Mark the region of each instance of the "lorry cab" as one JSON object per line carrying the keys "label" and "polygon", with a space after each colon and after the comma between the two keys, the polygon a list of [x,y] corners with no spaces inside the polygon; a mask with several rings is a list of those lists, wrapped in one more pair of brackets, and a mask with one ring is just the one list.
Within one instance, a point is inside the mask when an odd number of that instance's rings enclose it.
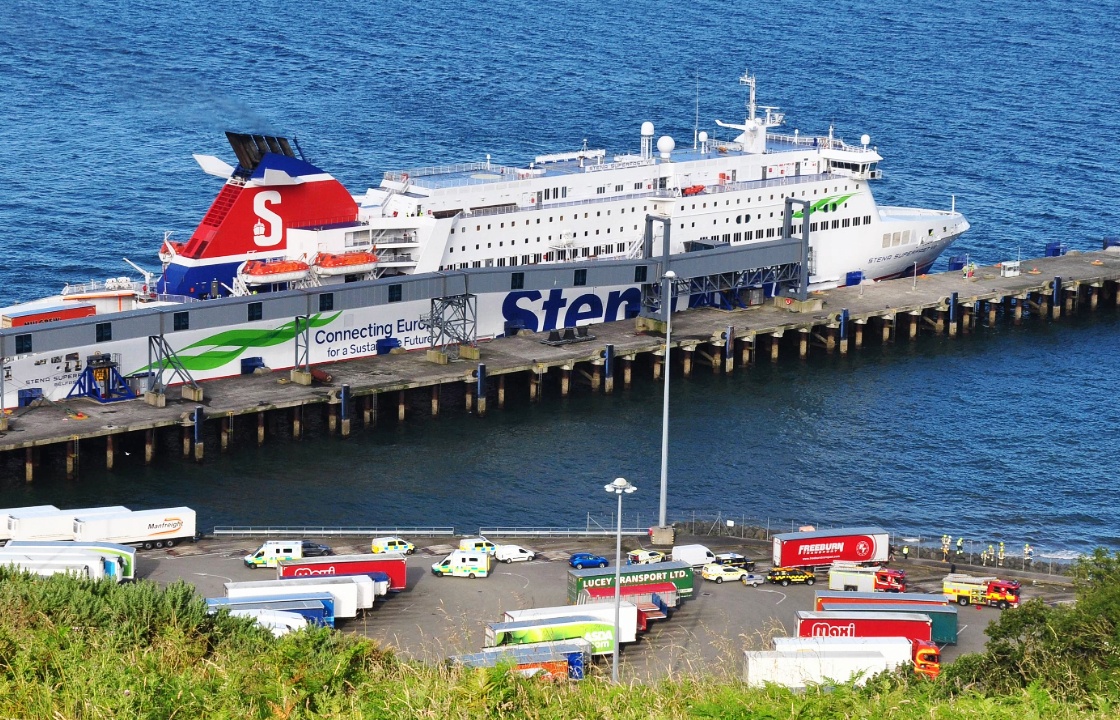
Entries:
{"label": "lorry cab", "polygon": [[460,541],[459,548],[460,551],[469,551],[477,553],[484,553],[492,555],[496,552],[497,546],[485,538],[486,537],[478,537],[465,538]]}
{"label": "lorry cab", "polygon": [[913,672],[925,675],[932,679],[936,679],[940,671],[940,650],[936,644],[919,640],[912,640],[913,656]]}
{"label": "lorry cab", "polygon": [[492,556],[486,552],[456,550],[444,559],[432,565],[432,573],[437,576],[452,576],[473,578],[480,577],[486,577],[491,571]]}
{"label": "lorry cab", "polygon": [[295,560],[303,558],[302,547],[302,542],[298,540],[288,541],[267,541],[254,552],[244,557],[245,565],[251,568],[259,568],[264,567],[273,568],[277,567],[278,562],[282,560]]}

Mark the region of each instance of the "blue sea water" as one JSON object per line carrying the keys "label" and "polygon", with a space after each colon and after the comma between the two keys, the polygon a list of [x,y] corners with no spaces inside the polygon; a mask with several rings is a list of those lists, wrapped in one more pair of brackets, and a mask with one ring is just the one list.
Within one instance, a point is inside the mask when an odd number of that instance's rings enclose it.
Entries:
{"label": "blue sea water", "polygon": [[[885,158],[875,192],[880,204],[946,208],[955,200],[973,226],[952,250],[983,263],[1040,255],[1048,241],[1076,250],[1098,249],[1102,236],[1119,234],[1114,141],[1120,134],[1114,79],[1120,75],[1120,22],[1109,4],[1042,2],[904,4],[883,2],[683,3],[491,2],[482,7],[436,0],[426,3],[132,2],[55,3],[13,0],[0,8],[0,305],[53,292],[64,282],[128,274],[122,256],[156,270],[155,250],[165,229],[189,236],[221,182],[200,172],[191,153],[232,157],[222,132],[228,129],[296,135],[310,158],[356,192],[379,183],[382,171],[461,161],[525,162],[537,154],[589,147],[636,151],[643,120],[687,145],[699,107],[700,127],[721,138],[712,120],[738,121],[744,113],[739,77],[746,67],[759,78],[759,101],[782,106],[790,128],[857,139],[866,131]],[[899,531],[1030,541],[1042,551],[1082,550],[1119,541],[1116,363],[1120,326],[1115,312],[1097,316],[990,330],[953,341],[938,338],[839,359],[757,368],[730,378],[699,377],[673,386],[670,516],[712,513],[825,524],[878,523]],[[245,449],[197,467],[166,459],[150,469],[127,459],[111,474],[86,462],[81,483],[0,484],[0,505],[121,503],[141,507],[183,503],[198,508],[202,524],[579,524],[610,507],[600,485],[621,473],[642,487],[627,503],[638,523],[656,516],[660,425],[659,386],[641,381],[630,394],[517,406],[481,421],[464,417],[413,421],[344,441],[323,439]]]}

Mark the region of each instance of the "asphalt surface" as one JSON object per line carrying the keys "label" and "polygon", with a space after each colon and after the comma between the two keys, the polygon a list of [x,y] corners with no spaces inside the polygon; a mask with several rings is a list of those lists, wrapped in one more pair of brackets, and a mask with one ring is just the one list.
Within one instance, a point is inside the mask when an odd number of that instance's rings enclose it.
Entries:
{"label": "asphalt surface", "polygon": [[[379,600],[364,617],[338,623],[339,631],[360,633],[415,659],[437,662],[456,654],[476,652],[483,647],[485,623],[498,621],[505,610],[564,605],[567,600],[567,556],[581,550],[613,556],[613,543],[608,539],[564,538],[514,542],[538,551],[536,561],[496,565],[491,577],[473,579],[432,576],[430,566],[453,549],[449,539],[416,539],[416,554],[408,558],[408,589]],[[622,679],[651,680],[684,675],[741,675],[743,649],[771,649],[770,638],[794,633],[796,611],[813,609],[815,590],[827,589],[827,575],[819,573],[814,587],[800,585],[747,587],[738,582],[718,584],[702,580],[697,571],[695,594],[665,620],[659,620],[634,644],[624,645],[619,661]],[[193,584],[203,597],[225,597],[224,582],[273,579],[276,570],[246,568],[241,558],[258,547],[256,538],[205,540],[166,551],[138,553],[137,576],[165,584],[181,579]],[[1001,612],[993,608],[959,607],[959,644],[943,648],[943,662],[983,648],[985,627]],[[913,592],[938,592],[947,567],[937,561],[912,561],[894,564],[907,570]],[[678,538],[681,543],[701,542],[717,552],[733,550],[759,561],[757,571],[765,572],[769,566],[762,542],[709,538]],[[1068,599],[1070,591],[1042,575],[1042,581],[1024,577],[1024,599],[1041,596],[1054,603]],[[327,541],[337,554],[369,552],[368,541],[355,538]],[[624,542],[624,552],[638,545]]]}

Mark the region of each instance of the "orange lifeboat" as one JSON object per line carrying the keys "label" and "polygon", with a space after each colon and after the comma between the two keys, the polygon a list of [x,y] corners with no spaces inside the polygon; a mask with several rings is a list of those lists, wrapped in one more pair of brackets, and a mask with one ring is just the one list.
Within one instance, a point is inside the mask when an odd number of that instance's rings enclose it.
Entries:
{"label": "orange lifeboat", "polygon": [[247,285],[258,285],[291,282],[306,279],[309,273],[309,264],[296,260],[278,259],[280,260],[249,260],[243,265],[238,274]]}
{"label": "orange lifeboat", "polygon": [[316,274],[320,276],[332,276],[348,274],[358,274],[370,272],[376,267],[379,258],[375,253],[367,251],[354,251],[340,254],[325,253],[321,252],[316,255],[311,264]]}
{"label": "orange lifeboat", "polygon": [[162,244],[158,252],[158,255],[162,263],[168,263],[177,255],[181,254],[186,245],[184,242],[178,242],[165,239]]}
{"label": "orange lifeboat", "polygon": [[698,194],[704,191],[705,187],[704,185],[694,185],[683,188],[681,192],[683,196],[693,196]]}

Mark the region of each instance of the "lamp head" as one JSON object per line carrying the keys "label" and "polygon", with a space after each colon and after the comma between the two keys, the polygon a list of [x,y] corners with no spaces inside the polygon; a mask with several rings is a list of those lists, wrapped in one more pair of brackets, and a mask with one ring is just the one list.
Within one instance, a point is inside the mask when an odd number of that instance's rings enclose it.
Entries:
{"label": "lamp head", "polygon": [[669,270],[664,273],[663,277],[664,279],[673,280],[677,277],[676,273],[672,270]]}

